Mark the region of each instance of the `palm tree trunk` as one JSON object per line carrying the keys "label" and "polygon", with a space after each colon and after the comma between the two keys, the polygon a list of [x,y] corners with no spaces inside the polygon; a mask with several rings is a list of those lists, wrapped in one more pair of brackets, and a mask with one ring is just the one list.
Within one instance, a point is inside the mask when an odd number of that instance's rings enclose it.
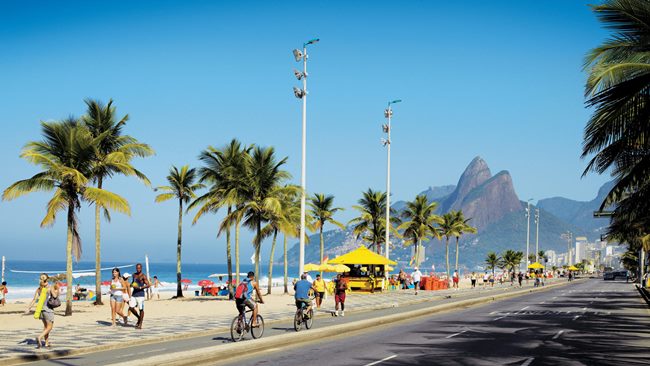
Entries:
{"label": "palm tree trunk", "polygon": [[267,295],[270,295],[272,291],[272,275],[273,267],[274,251],[276,246],[277,232],[277,228],[274,232],[271,251],[270,252],[270,256],[268,274],[268,282]]}
{"label": "palm tree trunk", "polygon": [[450,277],[449,258],[449,237],[446,237],[446,267],[447,281],[449,281]]}
{"label": "palm tree trunk", "polygon": [[239,238],[240,226],[240,222],[238,219],[235,224],[235,273],[236,283],[239,284],[240,278],[240,257]]}
{"label": "palm tree trunk", "polygon": [[[228,279],[228,283],[229,299],[231,300],[234,298],[232,282],[233,277],[232,272],[232,267],[231,244],[231,240],[230,225],[226,231],[226,235],[227,263]],[[230,216],[232,208],[228,205],[228,216]]]}
{"label": "palm tree trunk", "polygon": [[288,294],[288,268],[287,249],[287,240],[286,235],[283,235],[284,249],[284,294]]}
{"label": "palm tree trunk", "polygon": [[458,271],[459,253],[459,238],[460,237],[456,236],[456,251],[455,266],[455,270]]}
{"label": "palm tree trunk", "polygon": [[177,292],[176,297],[179,298],[183,297],[182,287],[181,280],[182,280],[181,275],[181,255],[182,233],[182,224],[183,208],[183,204],[182,200],[179,200],[179,210],[178,227],[177,250]]}
{"label": "palm tree trunk", "polygon": [[421,244],[421,240],[419,237],[418,240],[416,244],[416,248],[415,252],[416,256],[415,261],[415,265],[419,267],[420,265],[420,254],[419,252]]}
{"label": "palm tree trunk", "polygon": [[73,279],[72,274],[73,271],[72,258],[73,232],[75,216],[74,218],[74,203],[69,201],[68,206],[67,229],[66,258],[66,282],[68,286],[68,291],[66,291],[66,305],[65,316],[72,316],[72,297],[73,293],[72,288]]}
{"label": "palm tree trunk", "polygon": [[260,238],[259,242],[256,246],[254,243],[255,251],[255,275],[257,276],[257,280],[259,283],[260,269],[260,264],[261,240],[261,216],[257,221],[257,226],[256,230],[257,238]]}
{"label": "palm tree trunk", "polygon": [[[100,228],[100,212],[101,206],[96,203],[95,206],[95,258],[96,263],[95,273],[95,293],[96,299],[94,303],[96,305],[103,305],[101,298],[102,291],[101,290],[101,261]],[[97,186],[98,189],[102,189],[102,176],[98,177]]]}
{"label": "palm tree trunk", "polygon": [[[321,222],[320,231],[320,263],[321,267],[323,265],[324,255],[324,243],[323,230],[323,226]],[[323,276],[323,271],[321,269],[320,273],[322,279]]]}

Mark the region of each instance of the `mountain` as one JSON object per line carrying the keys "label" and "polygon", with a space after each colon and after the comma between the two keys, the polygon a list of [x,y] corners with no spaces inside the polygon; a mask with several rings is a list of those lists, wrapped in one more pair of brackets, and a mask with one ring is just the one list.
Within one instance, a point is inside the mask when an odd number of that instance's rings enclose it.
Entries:
{"label": "mountain", "polygon": [[577,201],[562,197],[554,197],[540,200],[537,205],[542,209],[575,226],[583,228],[591,235],[600,235],[607,226],[610,221],[606,218],[600,218],[598,219],[593,217],[593,212],[599,210],[602,203],[607,195],[614,185],[614,180],[606,183],[600,188],[596,197],[590,201]]}
{"label": "mountain", "polygon": [[[527,223],[525,212],[526,203],[519,200],[510,174],[505,170],[493,175],[487,163],[480,157],[475,157],[464,171],[456,184],[429,188],[423,192],[430,200],[439,202],[438,215],[453,210],[462,210],[467,218],[471,218],[470,224],[478,228],[478,234],[463,236],[460,243],[460,262],[464,268],[474,269],[482,266],[488,251],[502,252],[507,249],[526,251],[526,241]],[[594,220],[591,213],[599,206],[612,185],[605,185],[600,190],[596,198],[588,203],[557,197],[542,200],[538,203],[540,211],[539,246],[540,250],[553,250],[566,253],[567,242],[561,235],[570,230],[575,236],[586,236],[591,240],[598,239],[599,234],[598,229],[607,224],[606,220]],[[352,234],[351,228],[344,230],[332,230],[324,233],[325,243],[325,255],[330,259],[364,244]],[[426,265],[434,264],[438,270],[444,270],[444,241],[434,240],[425,244]],[[404,247],[401,241],[392,239],[397,242],[391,250],[391,258],[407,265],[411,257],[411,247]],[[307,245],[305,254],[306,262],[317,262],[319,257],[318,235],[314,235],[309,237],[312,244]],[[530,217],[530,252],[534,254],[536,234],[534,217]],[[295,244],[288,253],[291,264],[296,264],[299,247]],[[405,201],[397,201],[393,206],[398,212],[405,206]],[[453,237],[450,243],[450,255],[455,256],[455,240]],[[535,211],[536,206],[531,206],[531,212]]]}

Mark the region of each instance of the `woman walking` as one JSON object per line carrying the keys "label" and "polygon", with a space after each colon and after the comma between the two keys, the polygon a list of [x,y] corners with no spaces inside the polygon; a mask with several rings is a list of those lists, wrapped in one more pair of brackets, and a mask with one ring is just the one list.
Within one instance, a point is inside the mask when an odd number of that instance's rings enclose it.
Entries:
{"label": "woman walking", "polygon": [[41,348],[43,339],[45,342],[45,347],[51,347],[51,343],[49,341],[49,335],[53,327],[54,319],[54,308],[58,307],[62,304],[59,299],[59,287],[57,282],[53,286],[49,286],[48,281],[49,276],[43,272],[40,276],[39,288],[36,291],[34,297],[30,303],[24,314],[28,314],[32,306],[36,303],[36,309],[33,318],[42,320],[44,328],[41,334],[36,338],[37,344],[37,348]]}
{"label": "woman walking", "polygon": [[124,292],[128,286],[121,276],[120,271],[117,267],[112,270],[112,279],[110,287],[111,294],[110,299],[111,314],[112,326],[116,326],[116,315],[121,316],[123,320],[125,326],[127,323],[127,318],[124,314],[122,310],[124,301],[123,296]]}

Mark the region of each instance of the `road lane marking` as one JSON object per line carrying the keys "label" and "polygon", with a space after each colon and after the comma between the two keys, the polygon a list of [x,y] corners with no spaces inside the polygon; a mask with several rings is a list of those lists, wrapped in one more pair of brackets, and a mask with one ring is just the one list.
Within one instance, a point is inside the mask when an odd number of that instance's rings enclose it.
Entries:
{"label": "road lane marking", "polygon": [[466,330],[462,331],[448,336],[446,337],[445,338],[449,339],[461,334],[465,333],[466,332],[468,331]]}
{"label": "road lane marking", "polygon": [[396,357],[397,357],[397,355],[394,355],[387,357],[383,359],[369,363],[363,366],[371,366],[376,365],[385,361],[387,361]]}
{"label": "road lane marking", "polygon": [[544,304],[546,302],[544,301],[543,301],[538,304]]}
{"label": "road lane marking", "polygon": [[522,366],[529,366],[532,362],[535,359],[532,357],[525,360],[525,362],[520,365]]}
{"label": "road lane marking", "polygon": [[529,308],[529,306],[527,306],[523,308],[519,311],[523,311]]}
{"label": "road lane marking", "polygon": [[563,334],[564,330],[560,330],[557,334],[556,333],[552,339],[554,340],[557,339]]}
{"label": "road lane marking", "polygon": [[500,316],[502,317],[495,318],[494,321],[496,321],[504,318],[507,316]]}
{"label": "road lane marking", "polygon": [[574,315],[573,321],[577,320],[580,316],[581,315],[576,315],[575,317]]}

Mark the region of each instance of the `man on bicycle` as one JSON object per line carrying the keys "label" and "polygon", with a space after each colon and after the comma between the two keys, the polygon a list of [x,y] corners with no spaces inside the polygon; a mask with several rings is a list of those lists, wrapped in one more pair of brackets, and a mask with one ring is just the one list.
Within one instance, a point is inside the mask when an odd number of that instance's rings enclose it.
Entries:
{"label": "man on bicycle", "polygon": [[312,283],[307,280],[307,276],[303,273],[301,276],[301,280],[297,282],[294,286],[294,290],[295,292],[294,296],[297,309],[301,309],[304,303],[306,309],[304,310],[305,314],[309,314],[309,309],[310,311],[312,305],[311,300],[309,294],[310,290],[317,292]]}
{"label": "man on bicycle", "polygon": [[257,282],[255,280],[255,273],[251,271],[252,272],[248,272],[247,276],[237,287],[235,295],[236,307],[240,314],[244,313],[246,306],[253,311],[252,318],[252,326],[257,328],[258,324],[257,322],[258,308],[257,304],[253,299],[253,291],[256,291],[258,302],[264,304],[263,298]]}

